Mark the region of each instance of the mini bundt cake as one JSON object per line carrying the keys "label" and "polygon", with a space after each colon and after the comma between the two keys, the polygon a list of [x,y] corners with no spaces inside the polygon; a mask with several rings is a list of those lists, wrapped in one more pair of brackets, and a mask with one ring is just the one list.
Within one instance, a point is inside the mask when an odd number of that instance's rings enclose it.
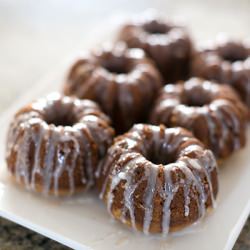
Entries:
{"label": "mini bundt cake", "polygon": [[162,81],[159,73],[150,60],[146,58],[144,52],[139,49],[127,49],[124,43],[119,43],[112,47],[104,47],[89,54],[84,56],[75,63],[70,70],[68,77],[64,86],[64,93],[67,95],[73,95],[79,98],[85,98],[93,100],[100,104],[103,110],[111,117],[117,133],[126,131],[136,122],[141,122],[145,121],[147,113],[146,111],[150,108],[155,97],[162,84]]}
{"label": "mini bundt cake", "polygon": [[94,184],[94,173],[98,164],[100,159],[105,155],[107,149],[112,142],[114,131],[109,125],[109,120],[94,102],[87,100],[81,100],[74,98],[64,97],[57,93],[53,93],[44,98],[39,99],[22,108],[15,116],[10,126],[7,141],[7,165],[10,172],[17,182],[23,184],[28,189],[46,194],[63,195],[69,195],[88,188]]}
{"label": "mini bundt cake", "polygon": [[250,41],[237,41],[220,37],[212,43],[205,45],[199,49],[197,53],[194,54],[192,65],[192,74],[195,76],[202,77],[209,80],[215,80],[221,83],[227,84],[233,87],[238,93],[250,110]]}
{"label": "mini bundt cake", "polygon": [[118,40],[124,41],[130,48],[140,48],[144,50],[151,59],[155,62],[163,77],[164,77],[165,83],[186,79],[190,70],[190,61],[192,53],[192,42],[185,28],[179,25],[162,19],[153,15],[146,15],[123,26],[118,36]]}
{"label": "mini bundt cake", "polygon": [[97,172],[98,182],[100,186],[101,192],[100,196],[106,204],[109,211],[114,218],[129,226],[146,234],[151,233],[161,233],[165,236],[168,232],[179,230],[197,221],[204,216],[209,208],[213,208],[218,189],[217,170],[217,164],[212,152],[204,148],[203,144],[188,131],[182,128],[165,128],[163,125],[159,126],[137,124],[128,132],[116,138],[114,143],[109,149],[107,155],[104,159]]}
{"label": "mini bundt cake", "polygon": [[169,127],[181,126],[189,130],[209,148],[213,151],[217,158],[224,158],[230,155],[231,153],[245,145],[246,137],[246,132],[247,110],[235,91],[227,85],[219,84],[198,78],[192,78],[187,81],[178,83],[174,85],[172,84],[166,85],[159,95],[150,117],[150,122],[154,124],[163,124]]}

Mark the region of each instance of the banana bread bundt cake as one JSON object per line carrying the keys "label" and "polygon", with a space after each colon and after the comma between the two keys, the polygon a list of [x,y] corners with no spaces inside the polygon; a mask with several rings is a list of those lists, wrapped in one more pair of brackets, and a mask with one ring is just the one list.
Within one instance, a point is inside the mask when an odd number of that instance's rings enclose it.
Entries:
{"label": "banana bread bundt cake", "polygon": [[109,125],[109,120],[106,115],[101,112],[99,108],[94,102],[87,100],[81,100],[74,98],[64,97],[57,93],[53,93],[44,98],[39,99],[22,108],[21,110],[17,112],[10,126],[7,141],[7,165],[9,170],[17,182],[21,183],[28,189],[46,194],[63,195],[69,195],[81,190],[84,190],[94,185],[94,173],[98,164],[100,159],[104,156],[108,147],[112,143],[113,135],[113,130]]}
{"label": "banana bread bundt cake", "polygon": [[104,47],[103,49],[97,50],[81,58],[72,66],[64,87],[64,94],[71,95],[96,101],[111,118],[117,133],[126,132],[135,122],[142,122],[146,120],[147,112],[150,108],[157,93],[162,84],[162,80],[158,71],[150,60],[146,58],[144,52],[139,49],[127,49],[124,43],[119,43],[112,47]]}
{"label": "banana bread bundt cake", "polygon": [[125,25],[121,30],[118,36],[118,40],[125,41],[129,48],[140,48],[144,50],[151,59],[155,62],[163,77],[164,77],[165,83],[186,79],[190,70],[190,62],[192,51],[192,42],[185,28],[172,22],[163,19],[154,15],[146,15]]}
{"label": "banana bread bundt cake", "polygon": [[250,111],[250,41],[240,41],[232,40],[220,37],[212,43],[206,45],[199,49],[197,53],[195,53],[192,64],[192,74],[195,76],[202,77],[206,79],[213,80],[230,85],[236,90],[242,99],[246,104]]}
{"label": "banana bread bundt cake", "polygon": [[187,81],[178,83],[174,85],[172,84],[166,85],[160,94],[152,111],[150,119],[150,122],[154,124],[163,124],[169,127],[181,126],[189,130],[209,148],[213,151],[217,158],[223,158],[228,156],[238,149],[244,146],[246,141],[246,132],[247,110],[234,90],[227,85],[219,84],[198,78],[192,78]]}
{"label": "banana bread bundt cake", "polygon": [[203,144],[188,131],[182,128],[166,128],[162,125],[158,126],[138,124],[133,127],[130,131],[116,138],[114,143],[109,149],[106,157],[101,164],[96,174],[98,178],[98,182],[101,192],[100,196],[106,204],[109,211],[117,220],[137,230],[142,231],[146,234],[151,233],[161,233],[165,235],[170,231],[174,231],[179,230],[197,221],[205,214],[208,209],[213,207],[218,190],[217,169],[217,164],[212,152],[204,148]]}

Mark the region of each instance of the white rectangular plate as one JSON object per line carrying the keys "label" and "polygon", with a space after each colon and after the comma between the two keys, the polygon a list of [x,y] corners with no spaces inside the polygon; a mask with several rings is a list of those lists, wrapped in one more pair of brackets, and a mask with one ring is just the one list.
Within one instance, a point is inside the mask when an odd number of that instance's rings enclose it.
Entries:
{"label": "white rectangular plate", "polygon": [[[129,249],[169,249],[173,250],[190,249],[194,250],[198,249],[209,250],[231,249],[237,238],[250,212],[250,143],[242,150],[225,162],[220,170],[220,187],[218,200],[216,210],[206,217],[203,221],[182,233],[165,238],[149,236],[145,236],[139,233],[134,233],[111,219],[101,201],[98,200],[97,195],[92,193],[66,199],[59,199],[47,198],[36,195],[24,190],[10,182],[4,158],[6,132],[8,127],[9,122],[16,110],[29,101],[35,98],[55,90],[59,90],[62,83],[63,74],[66,70],[62,69],[56,74],[43,81],[38,84],[30,91],[16,102],[10,109],[3,114],[0,121],[0,215],[6,218],[40,233],[75,249],[118,249],[122,250]],[[248,138],[250,141],[250,129],[248,132]]]}

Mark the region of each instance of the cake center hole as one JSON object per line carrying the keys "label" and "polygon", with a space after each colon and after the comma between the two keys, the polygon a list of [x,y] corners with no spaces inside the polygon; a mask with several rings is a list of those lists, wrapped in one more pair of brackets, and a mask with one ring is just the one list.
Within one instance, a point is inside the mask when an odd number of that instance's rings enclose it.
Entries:
{"label": "cake center hole", "polygon": [[193,107],[201,107],[207,104],[209,104],[209,101],[201,98],[190,98],[184,103],[188,106]]}
{"label": "cake center hole", "polygon": [[58,117],[58,118],[53,120],[53,119],[47,123],[52,124],[54,124],[56,126],[73,126],[75,122],[74,122],[70,119],[68,118],[70,117]]}
{"label": "cake center hole", "polygon": [[159,164],[166,165],[175,162],[176,158],[176,156],[174,152],[170,152],[171,149],[171,145],[166,142],[165,142],[157,144],[157,143],[150,148],[150,150],[147,155],[146,158],[153,163],[158,165]]}
{"label": "cake center hole", "polygon": [[237,54],[239,55],[235,54],[225,54],[224,56],[223,54],[223,59],[227,61],[232,62],[232,63],[238,61],[244,61],[247,57],[246,55],[242,54]]}
{"label": "cake center hole", "polygon": [[56,126],[73,126],[77,121],[77,120],[74,114],[69,110],[57,111],[56,110],[52,113],[47,115],[45,119],[45,120],[48,124],[52,124]]}
{"label": "cake center hole", "polygon": [[206,105],[210,103],[211,102],[211,98],[209,93],[205,93],[206,91],[200,88],[195,88],[188,91],[184,94],[183,100],[183,104],[184,104],[190,107],[201,107]]}
{"label": "cake center hole", "polygon": [[119,56],[113,56],[106,59],[102,60],[101,65],[109,72],[113,74],[126,74],[130,72],[131,68],[131,64],[129,59],[125,57]]}
{"label": "cake center hole", "polygon": [[224,60],[231,62],[242,61],[246,60],[248,56],[248,52],[242,45],[235,43],[230,43],[223,47],[219,48],[219,53]]}
{"label": "cake center hole", "polygon": [[156,21],[152,21],[152,22],[147,23],[143,25],[144,30],[148,33],[151,34],[165,34],[169,32],[171,28],[164,24],[162,24]]}
{"label": "cake center hole", "polygon": [[123,66],[125,65],[114,64],[110,64],[108,66],[108,64],[103,67],[111,73],[116,74],[126,74],[130,71],[125,67]]}

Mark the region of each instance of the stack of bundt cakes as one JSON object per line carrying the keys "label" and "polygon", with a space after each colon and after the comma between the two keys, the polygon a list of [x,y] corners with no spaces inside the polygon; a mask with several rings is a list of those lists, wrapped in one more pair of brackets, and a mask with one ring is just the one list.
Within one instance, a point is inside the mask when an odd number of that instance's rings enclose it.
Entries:
{"label": "stack of bundt cakes", "polygon": [[179,230],[196,222],[214,207],[218,191],[219,181],[217,171],[217,161],[227,158],[246,144],[246,132],[250,103],[250,47],[248,43],[229,40],[219,40],[211,47],[198,50],[184,27],[158,17],[147,15],[124,25],[118,34],[118,39],[110,46],[103,46],[89,52],[78,58],[70,68],[62,88],[62,93],[53,93],[45,97],[34,101],[20,109],[15,115],[8,131],[6,153],[7,166],[13,178],[30,190],[45,194],[70,195],[92,188],[96,189],[111,215],[120,222],[146,234],[153,233],[161,233],[165,235],[170,232]]}

